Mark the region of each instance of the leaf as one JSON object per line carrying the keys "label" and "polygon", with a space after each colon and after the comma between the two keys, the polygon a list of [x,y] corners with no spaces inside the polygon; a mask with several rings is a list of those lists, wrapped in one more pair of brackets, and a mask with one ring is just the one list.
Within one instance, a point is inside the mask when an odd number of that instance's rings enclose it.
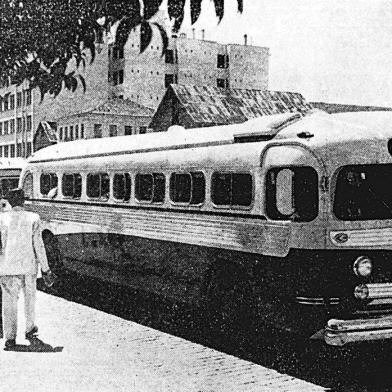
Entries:
{"label": "leaf", "polygon": [[147,0],[146,2],[145,0],[144,11],[144,19],[148,20],[149,19],[157,13],[161,4],[163,0]]}
{"label": "leaf", "polygon": [[154,22],[153,25],[154,25],[158,28],[161,35],[162,43],[163,44],[162,51],[162,56],[164,55],[168,46],[168,37],[165,29],[158,23]]}
{"label": "leaf", "polygon": [[[191,24],[194,24],[197,20],[199,17],[201,10],[201,6],[202,0],[191,0],[190,6],[191,10]],[[214,0],[215,4],[219,0]]]}
{"label": "leaf", "polygon": [[182,23],[184,16],[184,12],[185,0],[168,0],[168,11],[169,17],[175,21],[174,24],[173,29],[174,31],[178,31]]}
{"label": "leaf", "polygon": [[145,21],[144,20],[141,24],[140,37],[140,53],[141,53],[147,48],[151,41],[152,37],[152,29],[149,23]]}
{"label": "leaf", "polygon": [[219,22],[222,20],[224,12],[224,0],[214,0],[215,10],[216,15],[218,18]]}
{"label": "leaf", "polygon": [[81,81],[83,87],[83,91],[86,92],[86,83],[82,75],[78,74],[80,75],[77,75],[80,80],[80,83]]}
{"label": "leaf", "polygon": [[121,48],[123,48],[127,41],[130,33],[133,28],[140,24],[142,19],[140,15],[134,15],[132,16],[123,18],[119,24],[118,28],[117,28],[115,40],[117,46]]}

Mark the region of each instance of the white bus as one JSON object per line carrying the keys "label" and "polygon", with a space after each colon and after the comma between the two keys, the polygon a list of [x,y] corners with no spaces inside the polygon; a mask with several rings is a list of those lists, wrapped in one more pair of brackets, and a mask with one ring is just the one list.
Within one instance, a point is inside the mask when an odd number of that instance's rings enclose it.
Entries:
{"label": "white bus", "polygon": [[262,117],[241,124],[188,130],[176,126],[163,133],[69,142],[48,147],[35,153],[22,175],[20,184],[29,198],[28,208],[40,214],[44,222],[44,238],[53,268],[60,267],[108,281],[153,292],[217,310],[229,320],[251,315],[256,322],[268,327],[274,326],[310,337],[322,337],[331,346],[366,340],[392,338],[392,113],[379,113],[363,116],[359,113],[339,117],[320,112],[305,115],[294,113]]}

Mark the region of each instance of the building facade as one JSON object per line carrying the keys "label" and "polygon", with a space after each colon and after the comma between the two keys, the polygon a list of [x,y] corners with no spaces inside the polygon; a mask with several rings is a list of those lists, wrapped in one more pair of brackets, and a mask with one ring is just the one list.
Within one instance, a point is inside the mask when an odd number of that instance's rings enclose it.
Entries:
{"label": "building facade", "polygon": [[156,109],[170,84],[187,84],[225,88],[235,88],[265,90],[268,86],[269,49],[265,47],[251,46],[247,45],[245,40],[244,45],[232,44],[223,44],[202,39],[188,38],[183,34],[170,37],[167,50],[163,51],[162,42],[159,32],[155,31],[151,42],[144,52],[140,54],[140,38],[139,31],[136,27],[131,34],[123,50],[110,46],[108,54],[110,59],[109,63],[108,78],[113,96],[128,98],[145,106]]}
{"label": "building facade", "polygon": [[[152,41],[144,52],[140,54],[140,34],[137,28],[132,31],[126,44],[121,50],[112,44],[101,44],[92,65],[87,55],[86,67],[76,69],[86,81],[86,92],[79,86],[74,93],[63,89],[56,98],[46,95],[42,101],[39,89],[30,90],[28,84],[0,88],[0,157],[28,157],[34,149],[33,140],[41,122],[57,123],[57,141],[66,141],[81,137],[86,138],[101,134],[97,128],[94,133],[94,124],[102,124],[102,137],[114,134],[114,126],[110,132],[110,125],[118,125],[118,135],[128,132],[137,133],[144,132],[150,121],[154,111],[159,105],[169,85],[178,83],[227,88],[250,88],[263,90],[268,87],[268,74],[269,52],[268,48],[233,44],[222,44],[202,39],[188,38],[184,35],[170,37],[168,48],[163,53],[163,44],[158,28],[154,32]],[[135,114],[133,121],[118,114],[102,114],[94,113],[94,109],[112,99],[132,101],[140,108],[142,115]],[[93,120],[94,116],[105,116],[105,121],[99,118]],[[77,67],[71,64],[68,69],[72,70]],[[149,119],[144,115],[150,113]]]}
{"label": "building facade", "polygon": [[58,142],[63,142],[82,139],[109,137],[147,133],[149,124],[153,114],[153,110],[126,99],[112,98],[103,103],[91,110],[84,112],[72,114],[58,119],[57,124],[57,132]]}

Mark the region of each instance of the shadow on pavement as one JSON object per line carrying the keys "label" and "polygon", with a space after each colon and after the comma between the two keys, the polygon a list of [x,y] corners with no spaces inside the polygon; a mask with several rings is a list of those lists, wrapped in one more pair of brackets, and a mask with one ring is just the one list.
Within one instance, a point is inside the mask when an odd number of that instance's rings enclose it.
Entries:
{"label": "shadow on pavement", "polygon": [[50,345],[35,337],[29,340],[30,344],[26,345],[18,344],[11,348],[6,351],[23,352],[27,352],[48,353],[56,353],[61,352],[63,351],[63,347],[54,347]]}

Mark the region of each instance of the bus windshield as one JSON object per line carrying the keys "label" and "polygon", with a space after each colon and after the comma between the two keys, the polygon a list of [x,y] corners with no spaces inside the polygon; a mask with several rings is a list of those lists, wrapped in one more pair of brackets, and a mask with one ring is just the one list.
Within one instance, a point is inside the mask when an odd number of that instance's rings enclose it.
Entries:
{"label": "bus windshield", "polygon": [[387,219],[392,219],[392,164],[376,164],[371,165],[353,165],[342,168],[339,172],[337,178],[333,209],[336,217],[341,220],[364,220]]}

